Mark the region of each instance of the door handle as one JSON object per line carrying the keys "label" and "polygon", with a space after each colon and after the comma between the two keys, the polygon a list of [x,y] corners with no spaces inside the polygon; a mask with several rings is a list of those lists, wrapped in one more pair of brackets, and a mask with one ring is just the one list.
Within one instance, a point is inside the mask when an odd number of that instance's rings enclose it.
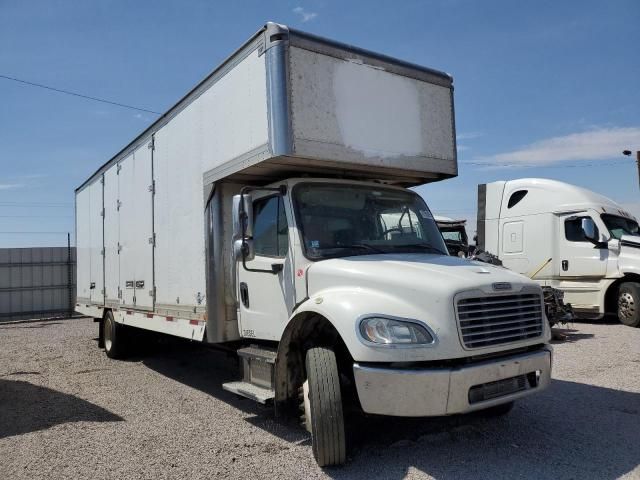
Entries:
{"label": "door handle", "polygon": [[563,271],[567,271],[569,267],[569,263],[568,260],[562,260],[561,264],[562,268]]}
{"label": "door handle", "polygon": [[241,281],[240,286],[240,293],[241,301],[245,308],[249,308],[249,298],[248,287],[246,283]]}

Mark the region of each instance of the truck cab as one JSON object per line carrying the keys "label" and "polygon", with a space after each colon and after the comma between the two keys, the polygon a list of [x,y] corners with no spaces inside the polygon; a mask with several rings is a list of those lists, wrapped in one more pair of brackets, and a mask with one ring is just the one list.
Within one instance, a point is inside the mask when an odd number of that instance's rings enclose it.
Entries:
{"label": "truck cab", "polygon": [[637,220],[620,205],[610,199],[589,190],[555,180],[526,178],[516,180],[495,182],[479,186],[478,235],[479,247],[499,257],[506,267],[524,274],[535,274],[535,279],[543,285],[553,286],[564,291],[566,302],[571,304],[575,312],[583,318],[601,318],[606,314],[617,314],[622,323],[632,326],[640,326],[640,239]]}
{"label": "truck cab", "polygon": [[434,218],[441,233],[450,255],[459,256],[465,258],[469,252],[469,247],[468,238],[465,226],[466,226],[466,220],[462,219],[455,219],[436,215]]}

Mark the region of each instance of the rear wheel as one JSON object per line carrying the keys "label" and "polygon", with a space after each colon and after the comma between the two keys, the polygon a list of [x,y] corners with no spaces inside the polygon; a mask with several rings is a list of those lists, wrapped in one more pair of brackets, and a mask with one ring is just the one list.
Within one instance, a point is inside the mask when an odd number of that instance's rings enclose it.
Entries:
{"label": "rear wheel", "polygon": [[109,358],[118,359],[124,358],[126,354],[126,326],[116,323],[111,311],[107,311],[102,323],[103,327],[103,337],[105,352]]}
{"label": "rear wheel", "polygon": [[306,367],[307,377],[301,389],[301,406],[304,410],[304,426],[311,432],[313,453],[319,467],[344,464],[346,458],[346,447],[344,418],[339,376],[335,353],[331,350],[326,348],[311,348],[306,355]]}
{"label": "rear wheel", "polygon": [[640,327],[640,284],[633,282],[628,282],[621,285],[618,291],[618,306],[617,311],[620,322],[628,326],[635,327]]}

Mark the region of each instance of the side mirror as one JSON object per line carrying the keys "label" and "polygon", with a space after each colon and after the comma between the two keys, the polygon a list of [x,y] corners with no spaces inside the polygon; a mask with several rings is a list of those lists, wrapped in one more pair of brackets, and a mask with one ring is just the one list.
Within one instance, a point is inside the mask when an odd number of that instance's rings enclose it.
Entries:
{"label": "side mirror", "polygon": [[592,218],[588,217],[581,219],[581,227],[584,238],[591,242],[595,244],[598,243],[597,232],[597,228]]}
{"label": "side mirror", "polygon": [[235,195],[233,198],[233,239],[252,238],[253,234],[253,202],[250,194],[244,194],[242,195]]}
{"label": "side mirror", "polygon": [[253,260],[255,256],[255,251],[254,247],[253,240],[249,239],[236,239],[233,243],[233,254],[235,260],[243,260],[244,262]]}

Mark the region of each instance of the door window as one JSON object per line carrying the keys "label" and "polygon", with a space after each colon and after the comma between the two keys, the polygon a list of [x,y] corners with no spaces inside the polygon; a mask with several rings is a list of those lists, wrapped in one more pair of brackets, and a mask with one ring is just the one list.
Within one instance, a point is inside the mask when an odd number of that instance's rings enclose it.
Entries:
{"label": "door window", "polygon": [[288,250],[288,232],[286,216],[282,199],[279,195],[254,201],[254,233],[253,238],[255,255],[274,257],[285,257]]}
{"label": "door window", "polygon": [[[565,237],[568,241],[575,242],[589,242],[584,236],[582,229],[581,222],[583,218],[589,218],[591,217],[586,217],[576,217],[565,220]],[[596,226],[596,238],[599,238],[599,232]]]}

